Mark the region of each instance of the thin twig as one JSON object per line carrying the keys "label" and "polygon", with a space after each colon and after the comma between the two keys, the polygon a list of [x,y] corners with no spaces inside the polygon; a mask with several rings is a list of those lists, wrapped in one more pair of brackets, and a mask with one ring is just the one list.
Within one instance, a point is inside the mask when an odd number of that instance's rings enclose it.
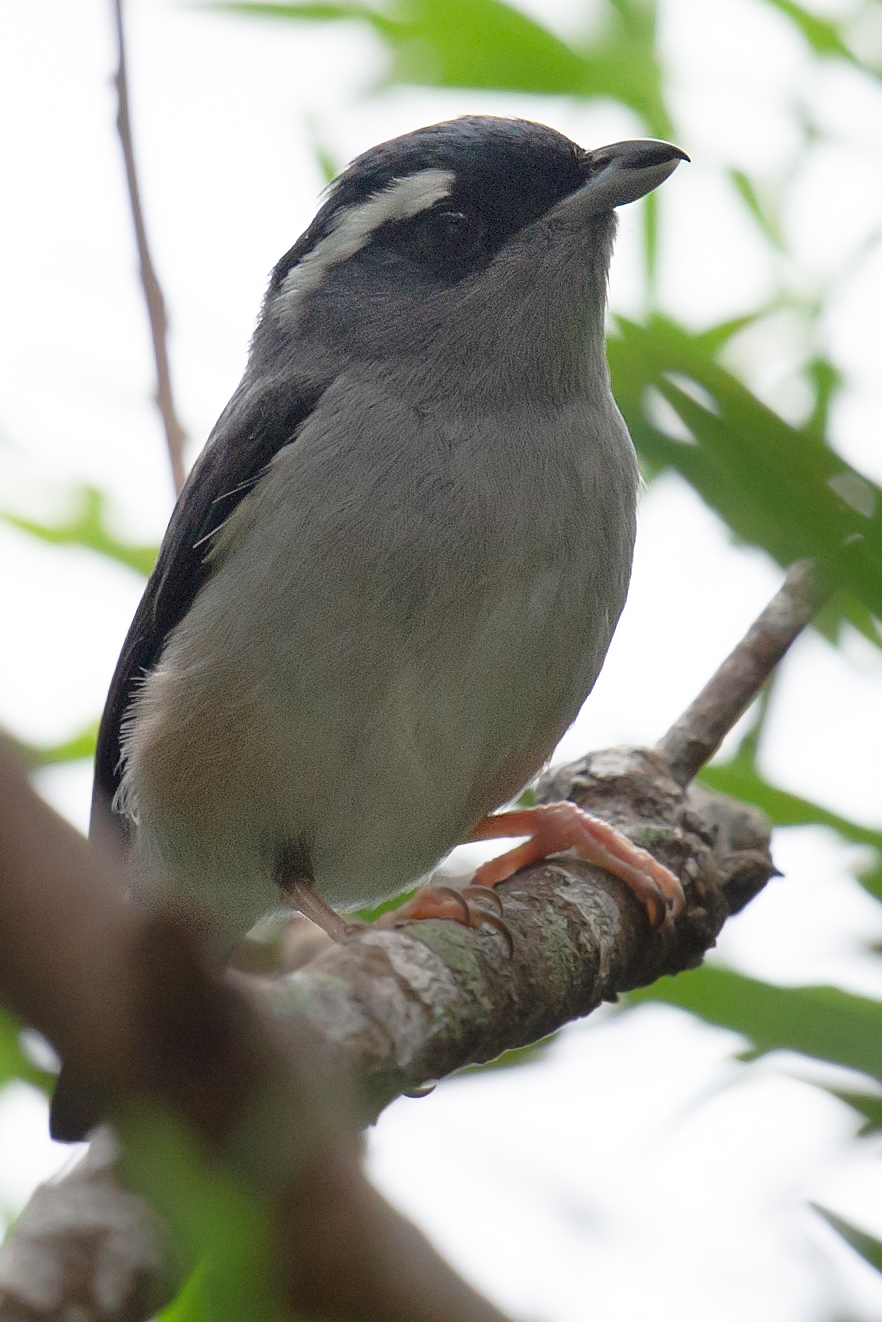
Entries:
{"label": "thin twig", "polygon": [[186,434],[176,414],[172,388],[168,352],[168,324],[165,303],[150,253],[141,204],[130,119],[124,31],[122,13],[122,0],[112,0],[118,45],[118,64],[115,80],[118,97],[117,127],[123,152],[129,197],[138,251],[140,277],[149,316],[157,379],[155,399],[162,418],[175,489],[179,494],[185,481],[183,452]]}
{"label": "thin twig", "polygon": [[669,763],[673,777],[681,785],[686,786],[698,771],[715,753],[726,735],[747,708],[783,656],[822,604],[824,597],[811,561],[803,560],[792,565],[781,588],[691,705],[656,746]]}

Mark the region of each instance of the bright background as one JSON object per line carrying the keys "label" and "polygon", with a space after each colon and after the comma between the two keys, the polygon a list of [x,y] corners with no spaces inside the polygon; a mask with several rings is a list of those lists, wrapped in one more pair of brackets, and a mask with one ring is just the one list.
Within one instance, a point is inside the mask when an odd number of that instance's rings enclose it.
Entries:
{"label": "bright background", "polygon": [[[809,1081],[834,1072],[794,1056],[734,1062],[742,1041],[665,1006],[647,1006],[574,1024],[538,1063],[448,1082],[425,1101],[399,1100],[370,1136],[369,1161],[377,1182],[475,1283],[516,1316],[548,1322],[643,1319],[855,1322],[882,1318],[882,1281],[807,1206],[815,1200],[882,1236],[878,1141],[854,1143],[855,1114]],[[374,142],[439,118],[482,111],[545,120],[589,147],[644,132],[621,106],[517,95],[393,89],[366,97],[383,73],[380,46],[357,28],[294,27],[236,19],[158,0],[130,0],[128,32],[132,109],[147,225],[170,313],[174,383],[193,458],[238,379],[269,270],[313,216],[322,184],[316,140],[341,164]],[[106,491],[119,537],[139,544],[159,541],[174,497],[158,418],[151,404],[153,369],[114,121],[112,25],[105,0],[0,1],[0,507],[37,519],[58,518],[81,482]],[[833,415],[833,441],[853,465],[882,480],[880,338],[882,278],[882,90],[855,70],[817,64],[785,19],[753,0],[665,0],[662,36],[682,145],[693,157],[661,191],[663,307],[698,327],[761,305],[780,272],[722,172],[725,164],[773,178],[794,167],[785,219],[798,262],[793,288],[806,299],[838,280],[819,332],[823,349],[847,376]],[[664,733],[779,585],[781,573],[762,553],[734,546],[725,528],[679,477],[662,476],[644,497],[631,597],[597,689],[559,751],[560,761],[615,742],[653,743]],[[0,522],[0,724],[30,743],[59,743],[96,718],[143,580],[87,550],[52,548]],[[717,954],[735,969],[780,983],[823,982],[882,997],[881,911],[851,877],[861,853],[818,827],[778,832],[774,857],[785,875],[727,926]],[[763,745],[763,771],[776,783],[868,825],[882,826],[882,656],[855,632],[837,649],[812,633],[796,644],[777,687]],[[46,1139],[44,1100],[22,1084],[0,1095],[0,1206],[10,1215],[70,1154]],[[739,366],[752,388],[791,421],[804,416],[805,321],[782,312],[742,351]],[[623,210],[611,282],[612,308],[639,317],[643,306],[639,205]],[[86,824],[90,768],[78,763],[40,773],[39,789],[80,827]],[[566,36],[585,7],[569,0],[535,0],[522,6]],[[822,151],[798,156],[797,116],[810,115],[828,131]]]}

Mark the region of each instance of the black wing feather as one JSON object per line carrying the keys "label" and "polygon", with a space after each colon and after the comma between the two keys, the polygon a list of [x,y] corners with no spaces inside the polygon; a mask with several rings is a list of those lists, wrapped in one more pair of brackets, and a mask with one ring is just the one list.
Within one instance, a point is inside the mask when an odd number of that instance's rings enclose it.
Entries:
{"label": "black wing feather", "polygon": [[121,723],[142,679],[157,663],[168,634],[181,621],[212,571],[206,560],[208,542],[258,480],[276,453],[296,438],[297,431],[315,407],[323,391],[320,387],[300,388],[289,381],[258,391],[246,378],[217,423],[191,473],[175,507],[154,568],[126,638],[113,678],[99,729],[96,754],[90,835],[106,835],[118,845],[128,842],[128,822],[110,809],[120,781]]}

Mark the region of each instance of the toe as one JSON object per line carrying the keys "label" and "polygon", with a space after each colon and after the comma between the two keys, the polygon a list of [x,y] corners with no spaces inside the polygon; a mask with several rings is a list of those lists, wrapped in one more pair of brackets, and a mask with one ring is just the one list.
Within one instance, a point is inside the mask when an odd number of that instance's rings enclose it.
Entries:
{"label": "toe", "polygon": [[504,911],[503,901],[495,890],[490,887],[478,884],[465,887],[461,893],[469,904],[494,912],[497,916],[501,917]]}

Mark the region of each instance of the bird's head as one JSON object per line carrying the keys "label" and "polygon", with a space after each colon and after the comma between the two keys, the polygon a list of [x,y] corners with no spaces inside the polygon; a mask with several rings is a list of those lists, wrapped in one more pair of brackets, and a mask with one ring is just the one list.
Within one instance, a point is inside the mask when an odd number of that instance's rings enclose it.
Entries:
{"label": "bird's head", "polygon": [[686,156],[677,146],[653,140],[626,141],[587,151],[549,127],[529,121],[477,116],[434,124],[380,145],[359,156],[335,182],[311,226],[277,265],[271,278],[262,324],[275,342],[292,337],[338,359],[341,353],[372,368],[425,377],[441,392],[473,386],[479,390],[553,387],[599,365],[585,361],[602,355],[603,311],[617,206],[636,200],[660,185]]}

